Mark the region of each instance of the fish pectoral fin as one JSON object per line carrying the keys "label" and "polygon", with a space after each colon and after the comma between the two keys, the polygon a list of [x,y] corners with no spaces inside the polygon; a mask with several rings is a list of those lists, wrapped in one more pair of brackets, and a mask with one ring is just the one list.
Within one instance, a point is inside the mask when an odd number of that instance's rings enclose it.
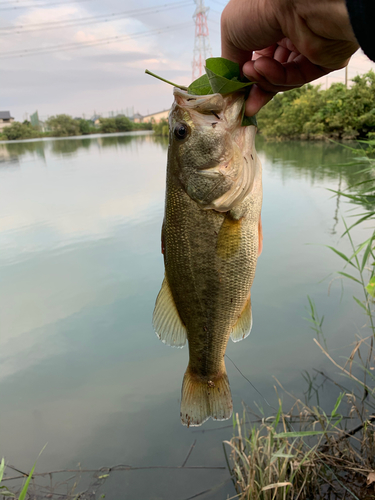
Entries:
{"label": "fish pectoral fin", "polygon": [[253,320],[252,319],[251,299],[249,295],[249,298],[245,305],[245,306],[238,320],[234,326],[230,336],[233,342],[237,342],[246,338],[250,334]]}
{"label": "fish pectoral fin", "polygon": [[153,323],[154,329],[157,335],[162,342],[173,347],[179,347],[181,348],[186,344],[187,334],[186,328],[181,319],[176,306],[166,276],[163,281],[161,289],[157,297],[153,317]]}

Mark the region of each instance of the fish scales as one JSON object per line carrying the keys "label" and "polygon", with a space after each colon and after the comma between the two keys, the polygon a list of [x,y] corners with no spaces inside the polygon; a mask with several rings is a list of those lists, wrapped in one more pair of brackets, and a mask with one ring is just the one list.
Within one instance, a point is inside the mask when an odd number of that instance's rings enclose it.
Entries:
{"label": "fish scales", "polygon": [[[229,418],[232,411],[231,395],[224,362],[225,351],[230,335],[237,341],[248,335],[252,323],[250,297],[250,290],[254,277],[261,237],[260,214],[262,199],[261,168],[254,146],[255,131],[240,130],[240,106],[243,102],[243,93],[226,99],[217,94],[200,98],[197,106],[186,107],[186,99],[191,97],[175,89],[175,103],[170,115],[170,143],[168,158],[165,215],[162,234],[165,266],[165,278],[155,306],[154,326],[160,338],[170,345],[183,346],[187,337],[189,348],[189,365],[184,377],[181,407],[181,421],[187,425],[199,425],[210,417],[219,420]],[[210,111],[220,118],[221,123],[212,127]],[[220,173],[211,173],[219,167]],[[187,137],[179,137],[187,131]]]}

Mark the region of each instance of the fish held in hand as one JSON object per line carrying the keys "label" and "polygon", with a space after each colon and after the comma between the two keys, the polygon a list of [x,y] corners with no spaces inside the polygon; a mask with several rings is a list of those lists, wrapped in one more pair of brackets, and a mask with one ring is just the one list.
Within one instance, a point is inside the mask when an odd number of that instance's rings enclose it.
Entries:
{"label": "fish held in hand", "polygon": [[227,420],[232,414],[232,399],[224,361],[225,350],[230,336],[235,343],[249,336],[252,324],[250,289],[254,278],[257,259],[262,247],[262,233],[260,216],[262,200],[261,165],[254,146],[256,126],[241,127],[244,92],[238,92],[226,95],[216,94],[201,96],[192,95],[174,87],[175,100],[169,116],[169,140],[165,213],[162,231],[162,251],[164,255],[165,277],[155,305],[153,324],[158,336],[165,344],[182,348],[188,339],[189,351],[189,363],[183,380],[181,406],[181,422],[188,426],[199,426],[210,417],[217,420]]}

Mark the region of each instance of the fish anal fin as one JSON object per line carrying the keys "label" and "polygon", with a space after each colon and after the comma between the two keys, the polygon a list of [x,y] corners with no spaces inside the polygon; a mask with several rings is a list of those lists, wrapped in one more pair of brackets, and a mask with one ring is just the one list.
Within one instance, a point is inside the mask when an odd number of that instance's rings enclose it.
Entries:
{"label": "fish anal fin", "polygon": [[262,251],[263,247],[263,235],[262,226],[261,215],[259,216],[258,229],[258,257],[259,257]]}
{"label": "fish anal fin", "polygon": [[250,334],[253,320],[252,319],[251,298],[250,295],[242,312],[233,328],[231,334],[231,338],[233,342],[237,342],[246,338]]}
{"label": "fish anal fin", "polygon": [[224,364],[223,371],[219,374],[211,379],[200,377],[193,374],[189,367],[186,371],[183,382],[182,390],[181,409],[181,421],[183,425],[189,426],[200,426],[210,417],[216,420],[227,420],[232,414],[233,407],[230,387]]}
{"label": "fish anal fin", "polygon": [[187,334],[186,328],[180,317],[171,292],[166,276],[165,277],[162,286],[157,298],[153,315],[153,325],[157,335],[163,343],[175,347],[182,347],[186,344]]}

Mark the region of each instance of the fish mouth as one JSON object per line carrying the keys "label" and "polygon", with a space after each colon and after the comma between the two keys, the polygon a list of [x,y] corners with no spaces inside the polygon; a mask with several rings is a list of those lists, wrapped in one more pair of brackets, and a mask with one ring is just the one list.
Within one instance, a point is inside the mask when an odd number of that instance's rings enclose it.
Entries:
{"label": "fish mouth", "polygon": [[224,112],[225,102],[223,95],[216,93],[217,94],[199,95],[189,94],[188,92],[175,87],[174,86],[173,93],[176,104],[188,110],[194,110],[200,113],[208,115],[212,114],[219,120],[223,119],[222,113]]}

